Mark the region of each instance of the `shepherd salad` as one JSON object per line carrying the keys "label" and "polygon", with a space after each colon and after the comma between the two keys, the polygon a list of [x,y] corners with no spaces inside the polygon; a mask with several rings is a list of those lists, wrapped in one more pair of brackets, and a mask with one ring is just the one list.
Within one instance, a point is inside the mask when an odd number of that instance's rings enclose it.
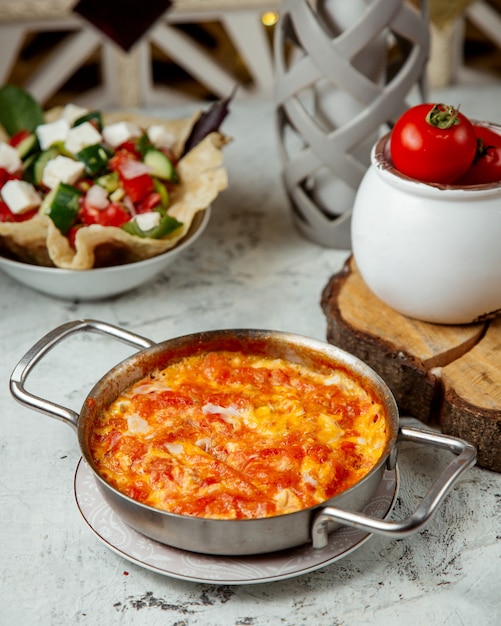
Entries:
{"label": "shepherd salad", "polygon": [[[170,147],[173,137],[158,123],[143,129],[132,121],[120,121],[105,125],[100,111],[88,110],[72,104],[66,105],[57,119],[46,123],[37,104],[33,100],[30,113],[19,120],[9,115],[6,107],[2,105],[2,124],[9,135],[8,139],[0,142],[0,222],[22,222],[30,219],[40,211],[48,215],[60,232],[73,242],[79,228],[94,224],[119,227],[131,234],[139,237],[162,238],[178,228],[183,224],[168,214],[171,190],[180,182],[176,168],[177,160]],[[26,100],[27,94],[17,93],[19,100]]]}

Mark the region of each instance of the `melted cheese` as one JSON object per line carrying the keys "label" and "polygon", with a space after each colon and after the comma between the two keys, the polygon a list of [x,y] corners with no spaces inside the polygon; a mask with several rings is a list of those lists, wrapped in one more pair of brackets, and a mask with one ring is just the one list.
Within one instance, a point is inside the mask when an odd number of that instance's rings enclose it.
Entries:
{"label": "melted cheese", "polygon": [[91,453],[97,469],[108,482],[123,493],[147,505],[179,514],[221,519],[257,518],[293,512],[324,502],[352,486],[374,467],[387,443],[387,425],[384,407],[351,375],[342,368],[320,372],[287,361],[234,352],[212,352],[186,358],[136,383],[112,403],[95,424],[90,443]]}

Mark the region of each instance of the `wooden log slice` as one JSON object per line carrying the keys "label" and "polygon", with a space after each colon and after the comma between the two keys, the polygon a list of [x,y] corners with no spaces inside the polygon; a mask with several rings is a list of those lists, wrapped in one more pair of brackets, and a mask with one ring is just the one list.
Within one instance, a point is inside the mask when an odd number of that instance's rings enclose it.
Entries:
{"label": "wooden log slice", "polygon": [[490,323],[483,338],[468,352],[442,369],[441,374],[444,393],[444,397],[440,419],[441,428],[444,432],[468,440],[476,446],[478,451],[478,465],[485,467],[497,472],[501,472],[501,318],[497,318]]}
{"label": "wooden log slice", "polygon": [[327,340],[365,361],[385,380],[394,395],[402,415],[411,415],[424,422],[438,425],[444,433],[460,437],[474,444],[478,451],[478,465],[501,472],[501,320],[468,325],[441,325],[418,321],[401,315],[380,301],[368,288],[357,270],[353,258],[349,258],[341,272],[331,278],[322,293],[321,305],[327,320]]}

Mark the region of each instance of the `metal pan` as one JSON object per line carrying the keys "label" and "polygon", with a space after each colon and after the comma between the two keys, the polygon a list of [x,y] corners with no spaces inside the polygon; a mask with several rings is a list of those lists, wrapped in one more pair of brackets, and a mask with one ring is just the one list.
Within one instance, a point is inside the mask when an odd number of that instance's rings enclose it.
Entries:
{"label": "metal pan", "polygon": [[[261,330],[218,330],[189,335],[157,343],[115,326],[97,320],[77,320],[58,327],[39,340],[21,359],[11,375],[10,388],[13,397],[22,404],[66,423],[76,431],[82,455],[93,471],[98,485],[106,501],[128,524],[139,532],[159,542],[185,550],[212,555],[246,555],[272,552],[312,542],[314,547],[322,548],[328,541],[328,534],[342,524],[375,533],[398,537],[404,537],[422,528],[431,518],[449,491],[464,472],[476,463],[476,450],[472,445],[459,439],[399,424],[398,410],[394,398],[384,381],[367,365],[352,355],[330,344],[285,332]],[[377,465],[361,480],[344,492],[320,505],[285,515],[250,520],[218,520],[178,515],[146,506],[122,494],[107,483],[94,468],[88,444],[96,417],[123,391],[156,368],[161,368],[186,355],[221,349],[247,351],[290,360],[311,366],[328,364],[341,365],[371,386],[386,409],[390,432],[387,446]],[[115,366],[97,382],[84,401],[80,414],[26,391],[25,380],[39,360],[63,339],[75,333],[90,331],[100,333],[137,347],[140,351]],[[377,489],[386,468],[395,469],[398,447],[402,440],[445,448],[454,454],[452,461],[442,470],[414,513],[402,521],[385,521],[360,513]]]}

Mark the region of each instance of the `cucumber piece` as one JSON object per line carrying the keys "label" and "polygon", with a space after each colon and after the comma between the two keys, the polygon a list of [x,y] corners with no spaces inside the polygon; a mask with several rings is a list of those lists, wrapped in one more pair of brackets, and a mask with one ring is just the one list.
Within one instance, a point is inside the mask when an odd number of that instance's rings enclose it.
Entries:
{"label": "cucumber piece", "polygon": [[167,210],[169,206],[169,194],[168,190],[166,186],[162,181],[157,178],[153,178],[154,190],[160,195],[161,201],[161,206],[163,210]]}
{"label": "cucumber piece", "polygon": [[38,157],[34,163],[34,183],[36,186],[42,184],[43,172],[45,167],[49,161],[57,157],[60,153],[58,149],[54,147],[52,147],[40,153]]}
{"label": "cucumber piece", "polygon": [[23,170],[22,178],[36,186],[38,186],[42,183],[43,171],[47,163],[52,159],[53,159],[60,154],[59,150],[53,146],[46,150],[32,155],[33,156],[27,158]]}
{"label": "cucumber piece", "polygon": [[73,154],[68,150],[66,149],[64,141],[58,141],[53,143],[50,147],[55,149],[57,150],[59,155],[61,155],[65,156],[69,158],[74,158]]}
{"label": "cucumber piece", "polygon": [[39,145],[38,140],[35,134],[30,134],[17,145],[16,148],[20,158],[24,160],[29,156],[35,152],[39,150]]}
{"label": "cucumber piece", "polygon": [[38,153],[34,153],[27,157],[25,161],[23,162],[22,179],[34,185],[34,166],[35,162],[38,157]]}
{"label": "cucumber piece", "polygon": [[79,198],[84,194],[78,189],[65,183],[59,183],[53,194],[49,203],[45,210],[46,214],[50,217],[55,225],[64,236],[76,219],[80,205]]}
{"label": "cucumber piece", "polygon": [[109,199],[113,202],[120,202],[123,198],[125,195],[125,191],[123,187],[119,186],[114,191],[109,194]]}
{"label": "cucumber piece", "polygon": [[158,225],[147,230],[142,230],[137,221],[133,218],[128,222],[124,223],[121,228],[130,234],[136,236],[143,238],[148,238],[159,239],[173,232],[182,226],[183,224],[173,217],[166,214],[160,216],[161,217]]}
{"label": "cucumber piece", "polygon": [[151,170],[151,174],[154,176],[167,181],[175,183],[179,182],[178,174],[172,162],[164,152],[156,149],[152,149],[147,151],[144,157],[144,162]]}
{"label": "cucumber piece", "polygon": [[99,185],[105,189],[108,193],[112,193],[118,188],[119,184],[119,179],[118,172],[114,171],[103,175],[96,178],[95,183]]}
{"label": "cucumber piece", "polygon": [[85,167],[86,174],[92,177],[94,177],[106,171],[110,159],[114,152],[111,151],[102,144],[94,144],[84,148],[75,155],[77,160],[83,163]]}
{"label": "cucumber piece", "polygon": [[48,192],[48,193],[43,199],[39,212],[43,214],[47,214],[50,206],[56,194],[56,188],[52,189]]}

